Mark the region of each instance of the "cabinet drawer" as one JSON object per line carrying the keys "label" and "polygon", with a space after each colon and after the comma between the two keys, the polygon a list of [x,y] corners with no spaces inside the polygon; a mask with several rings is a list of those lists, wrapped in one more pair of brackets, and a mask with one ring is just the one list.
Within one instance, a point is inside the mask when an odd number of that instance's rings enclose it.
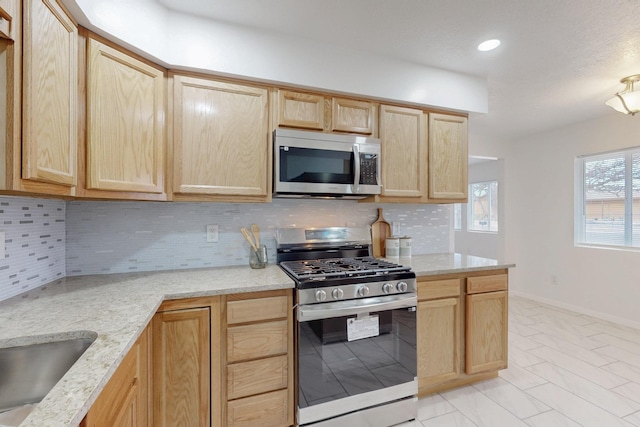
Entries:
{"label": "cabinet drawer", "polygon": [[227,427],[279,427],[291,425],[289,418],[288,395],[287,389],[273,392],[227,402]]}
{"label": "cabinet drawer", "polygon": [[460,279],[448,279],[446,280],[424,281],[418,282],[418,300],[424,300],[460,296]]}
{"label": "cabinet drawer", "polygon": [[271,297],[234,301],[227,302],[227,325],[283,318],[286,318],[288,314],[288,300],[287,296],[277,296]]}
{"label": "cabinet drawer", "polygon": [[288,349],[288,322],[285,320],[258,324],[236,326],[227,328],[227,362],[229,363],[278,355],[286,354]]}
{"label": "cabinet drawer", "polygon": [[287,355],[230,365],[228,366],[227,375],[227,397],[229,400],[286,388],[288,376],[288,368]]}
{"label": "cabinet drawer", "polygon": [[467,294],[488,292],[508,290],[508,274],[499,274],[501,275],[496,275],[472,277],[467,278]]}

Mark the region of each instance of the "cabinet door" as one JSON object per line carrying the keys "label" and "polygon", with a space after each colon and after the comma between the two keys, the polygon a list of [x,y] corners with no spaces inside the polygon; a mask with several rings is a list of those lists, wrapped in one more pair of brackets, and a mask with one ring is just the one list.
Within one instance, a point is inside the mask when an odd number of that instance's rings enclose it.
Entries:
{"label": "cabinet door", "polygon": [[342,98],[333,98],[332,105],[332,131],[360,133],[370,135],[373,133],[374,115],[374,107],[372,103],[365,101],[360,101]]}
{"label": "cabinet door", "polygon": [[78,83],[77,79],[78,57],[78,32],[75,24],[55,0],[25,0],[24,4],[23,89],[23,178],[68,187],[76,186],[77,114]]}
{"label": "cabinet door", "polygon": [[486,371],[502,369],[507,367],[508,299],[507,291],[492,292],[466,295],[466,334],[465,338],[466,350],[466,362],[465,373],[470,374]]}
{"label": "cabinet door", "polygon": [[268,98],[266,89],[211,80],[175,75],[174,80],[173,193],[227,196],[268,196],[269,166]]}
{"label": "cabinet door", "polygon": [[82,427],[110,427],[114,426],[133,427],[145,427],[149,425],[150,398],[149,373],[149,329],[147,328],[123,360],[117,370],[109,381],[81,424]]}
{"label": "cabinet door", "polygon": [[164,191],[163,173],[164,163],[164,71],[132,57],[91,37],[88,42],[87,87],[87,164],[86,185],[87,189],[127,192],[160,193]]}
{"label": "cabinet door", "polygon": [[459,378],[461,365],[460,354],[460,308],[459,297],[419,302],[417,315],[418,323],[418,334],[417,338],[418,354],[418,380],[420,389],[454,379]]}
{"label": "cabinet door", "polygon": [[210,309],[205,307],[162,312],[157,313],[153,320],[153,401],[154,413],[152,425],[160,427],[185,426],[200,427],[210,425],[211,385],[210,345],[211,340],[210,321]]}
{"label": "cabinet door", "polygon": [[463,117],[440,114],[429,114],[429,198],[451,200],[458,202],[466,202],[468,193],[468,154],[467,119]]}
{"label": "cabinet door", "polygon": [[323,130],[325,121],[325,98],[321,95],[294,92],[283,90],[278,90],[278,126],[291,127],[315,130]]}
{"label": "cabinet door", "polygon": [[13,29],[13,22],[16,10],[18,6],[17,0],[0,0],[0,38],[13,39],[15,36]]}
{"label": "cabinet door", "polygon": [[403,197],[418,198],[426,196],[427,164],[427,142],[424,115],[422,111],[408,108],[382,105],[380,116],[381,162],[381,171],[383,187],[383,197]]}

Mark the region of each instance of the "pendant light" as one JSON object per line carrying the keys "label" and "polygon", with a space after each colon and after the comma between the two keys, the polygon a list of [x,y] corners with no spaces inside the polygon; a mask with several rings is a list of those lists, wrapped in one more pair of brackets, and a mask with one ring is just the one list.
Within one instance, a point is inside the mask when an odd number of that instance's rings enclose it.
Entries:
{"label": "pendant light", "polygon": [[617,93],[613,98],[609,99],[605,104],[622,113],[634,115],[640,111],[640,83],[638,90],[634,90],[634,83],[640,81],[640,74],[633,75],[623,78],[620,82],[626,85],[625,89],[621,92]]}

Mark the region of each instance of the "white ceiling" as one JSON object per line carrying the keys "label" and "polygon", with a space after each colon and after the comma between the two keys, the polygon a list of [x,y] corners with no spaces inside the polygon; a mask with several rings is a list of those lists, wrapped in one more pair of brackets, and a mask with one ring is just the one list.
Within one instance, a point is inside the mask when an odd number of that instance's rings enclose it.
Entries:
{"label": "white ceiling", "polygon": [[[156,0],[167,8],[231,23],[347,47],[486,78],[489,92],[489,114],[471,116],[470,137],[482,139],[516,140],[536,133],[608,114],[619,114],[604,105],[605,100],[624,88],[618,81],[624,76],[640,73],[640,0],[323,0]],[[493,52],[482,53],[476,50],[477,43],[490,38],[500,38],[503,44]],[[639,116],[628,120],[640,120]]]}

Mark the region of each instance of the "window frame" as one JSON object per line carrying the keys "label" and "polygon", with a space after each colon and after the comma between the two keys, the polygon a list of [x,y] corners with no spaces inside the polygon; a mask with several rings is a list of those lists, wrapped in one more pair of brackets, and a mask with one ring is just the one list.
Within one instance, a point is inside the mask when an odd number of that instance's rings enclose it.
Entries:
{"label": "window frame", "polygon": [[[469,183],[469,200],[467,204],[467,221],[466,228],[468,232],[481,233],[498,234],[500,229],[499,222],[499,194],[498,196],[499,188],[499,182],[496,178],[492,180],[478,181],[477,182]],[[496,187],[495,194],[495,205],[497,212],[495,219],[495,229],[491,229],[491,218],[492,216],[491,207],[494,203],[491,191],[488,192],[489,198],[488,206],[489,208],[488,218],[489,224],[489,230],[473,228],[474,219],[473,218],[473,209],[474,199],[473,186],[478,184],[489,184],[489,189],[494,183]]]}
{"label": "window frame", "polygon": [[[622,149],[577,156],[575,160],[574,171],[574,245],[580,247],[589,247],[630,251],[640,251],[640,232],[636,237],[637,245],[633,246],[634,235],[633,230],[633,215],[634,193],[633,164],[634,156],[640,156],[640,146],[635,146]],[[587,241],[588,233],[587,206],[586,169],[586,165],[589,160],[593,161],[600,157],[604,158],[609,157],[624,156],[625,169],[624,174],[624,212],[623,216],[624,244],[617,244],[613,241],[601,242]],[[636,215],[640,215],[639,211]]]}

